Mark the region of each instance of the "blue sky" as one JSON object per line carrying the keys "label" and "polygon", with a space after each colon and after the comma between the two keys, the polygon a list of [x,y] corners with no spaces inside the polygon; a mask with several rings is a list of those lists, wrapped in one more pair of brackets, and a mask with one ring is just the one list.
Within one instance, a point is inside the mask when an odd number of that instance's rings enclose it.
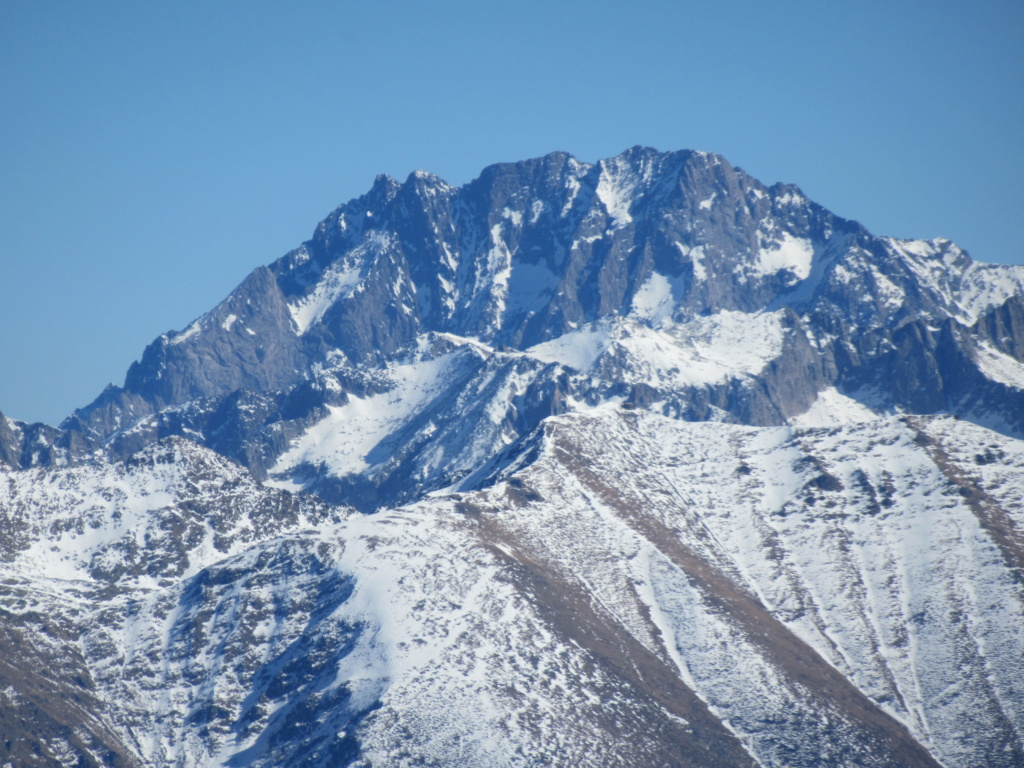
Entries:
{"label": "blue sky", "polygon": [[882,235],[952,238],[983,262],[1024,263],[1019,228],[1024,208],[1024,3],[998,1],[718,2],[484,2],[194,2],[158,3],[1,0],[0,25],[0,411],[15,418],[56,423],[122,376],[155,335],[184,325],[222,299],[253,267],[273,260],[308,238],[317,222],[335,206],[366,191],[378,172],[400,178],[421,167],[457,184],[472,180],[485,165],[565,150],[590,162],[642,143],[663,150],[690,148],[716,151],[765,182],[796,182],[812,199]]}

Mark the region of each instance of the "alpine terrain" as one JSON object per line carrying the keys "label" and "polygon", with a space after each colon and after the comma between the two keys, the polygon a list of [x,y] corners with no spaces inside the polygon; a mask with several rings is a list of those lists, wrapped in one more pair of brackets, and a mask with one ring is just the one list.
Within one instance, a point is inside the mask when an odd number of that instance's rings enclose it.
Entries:
{"label": "alpine terrain", "polygon": [[296,250],[253,272],[225,300],[184,329],[157,337],[116,385],[54,427],[0,419],[0,766],[326,766],[622,767],[1024,766],[1024,267],[978,264],[953,243],[878,237],[808,200],[795,185],[764,185],[713,153],[635,148],[592,165],[564,153],[490,168],[461,188],[419,171],[402,182],[381,175],[366,194],[339,207]]}

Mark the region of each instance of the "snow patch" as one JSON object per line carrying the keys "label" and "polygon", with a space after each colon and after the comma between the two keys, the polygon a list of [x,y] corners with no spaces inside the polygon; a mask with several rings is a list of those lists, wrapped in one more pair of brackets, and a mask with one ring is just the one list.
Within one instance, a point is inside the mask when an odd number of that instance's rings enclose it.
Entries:
{"label": "snow patch", "polygon": [[197,319],[190,324],[184,331],[176,334],[169,338],[169,343],[173,345],[180,344],[198,335],[202,328],[201,319]]}
{"label": "snow patch", "polygon": [[703,245],[691,248],[686,246],[679,242],[674,243],[683,256],[689,258],[692,264],[695,280],[705,280],[707,277],[707,271],[704,264],[706,253]]}
{"label": "snow patch", "polygon": [[611,335],[608,328],[598,324],[589,324],[582,328],[563,335],[553,340],[536,345],[526,350],[526,354],[547,363],[563,364],[580,371],[589,371],[611,343]]}
{"label": "snow patch", "polygon": [[507,207],[505,207],[502,212],[502,217],[505,219],[510,220],[514,227],[520,227],[522,220],[522,214]]}
{"label": "snow patch", "polygon": [[[766,247],[762,244],[758,252],[756,260],[753,265],[753,271],[757,274],[763,276],[771,275],[783,270],[789,270],[801,280],[805,279],[810,275],[814,252],[813,244],[807,238],[798,238],[787,232],[783,232],[779,241]],[[759,241],[761,236],[759,232]]]}
{"label": "snow patch", "polygon": [[920,259],[928,259],[934,257],[938,250],[935,241],[917,240],[902,240],[895,238],[884,238],[890,245],[906,254],[914,256]]}
{"label": "snow patch", "polygon": [[541,200],[536,200],[531,206],[531,215],[529,221],[530,224],[536,224],[540,217],[546,211],[546,206],[545,202]]}
{"label": "snow patch", "polygon": [[596,191],[597,196],[612,219],[615,228],[620,228],[632,222],[630,211],[631,204],[636,198],[636,191],[642,181],[623,158],[614,158],[600,163],[601,170]]}
{"label": "snow patch", "polygon": [[636,293],[633,299],[633,314],[642,319],[646,320],[656,326],[670,318],[675,305],[673,297],[672,285],[669,278],[654,271]]}
{"label": "snow patch", "polygon": [[1001,352],[986,343],[979,343],[977,360],[979,368],[986,377],[993,381],[1018,389],[1024,389],[1024,365],[1012,357]]}
{"label": "snow patch", "polygon": [[[702,317],[683,324],[666,324],[657,329],[624,319],[596,322],[525,350],[526,354],[544,362],[562,364],[592,375],[599,375],[606,359],[612,378],[670,388],[716,383],[733,378],[754,375],[781,354],[785,331],[781,324],[781,312],[753,314],[725,311],[709,317]],[[664,290],[662,285],[651,290]]]}
{"label": "snow patch", "polygon": [[[369,453],[387,437],[396,431],[443,389],[454,353],[432,360],[393,366],[388,370],[395,387],[386,392],[362,398],[351,395],[345,405],[328,407],[329,414],[306,431],[278,460],[271,473],[281,478],[297,465],[324,466],[332,476],[342,477],[366,470],[374,464]],[[387,461],[391,455],[385,451],[379,461]]]}
{"label": "snow patch", "polygon": [[305,334],[313,324],[320,321],[332,305],[340,299],[351,295],[360,278],[361,269],[359,264],[349,265],[337,264],[330,267],[311,292],[298,301],[287,305],[290,314],[299,335]]}
{"label": "snow patch", "polygon": [[1013,296],[1024,296],[1024,266],[1016,265],[997,265],[978,263],[972,263],[965,270],[957,299],[964,323],[973,324],[981,316],[992,309],[1000,306]]}
{"label": "snow patch", "polygon": [[880,416],[865,405],[852,398],[842,394],[832,386],[820,392],[816,400],[806,412],[790,419],[791,425],[803,427],[827,427],[866,422],[877,420]]}

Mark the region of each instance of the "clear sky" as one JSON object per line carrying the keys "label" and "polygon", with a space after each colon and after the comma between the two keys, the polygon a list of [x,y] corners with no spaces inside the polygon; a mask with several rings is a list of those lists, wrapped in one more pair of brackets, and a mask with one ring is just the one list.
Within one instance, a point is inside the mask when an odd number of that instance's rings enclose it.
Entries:
{"label": "clear sky", "polygon": [[377,172],[403,179],[414,169],[425,169],[459,185],[488,165],[564,150],[591,162],[640,143],[664,150],[688,148],[716,151],[765,182],[796,182],[812,199],[882,235],[952,238],[979,260],[1024,264],[1024,4],[1017,0],[776,1],[592,0],[300,2],[0,0],[0,411],[14,418],[56,423],[111,382],[121,384],[128,366],[157,334],[184,326],[222,299],[255,266],[272,261],[310,236],[316,223],[337,205],[368,190]]}

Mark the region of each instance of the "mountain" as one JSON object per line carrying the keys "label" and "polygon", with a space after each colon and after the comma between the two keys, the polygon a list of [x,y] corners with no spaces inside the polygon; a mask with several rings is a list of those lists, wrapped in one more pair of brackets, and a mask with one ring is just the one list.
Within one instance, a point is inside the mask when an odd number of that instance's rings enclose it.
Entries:
{"label": "mountain", "polygon": [[636,148],[591,165],[563,153],[488,168],[463,188],[418,171],[402,183],[380,176],[367,194],[336,209],[297,250],[253,272],[220,304],[185,328],[155,339],[125,378],[56,428],[0,418],[0,531],[4,758],[18,765],[685,766],[1016,766],[1024,761],[1024,267],[978,264],[951,242],[881,238],[811,202],[794,185],[765,186],[717,155]]}

